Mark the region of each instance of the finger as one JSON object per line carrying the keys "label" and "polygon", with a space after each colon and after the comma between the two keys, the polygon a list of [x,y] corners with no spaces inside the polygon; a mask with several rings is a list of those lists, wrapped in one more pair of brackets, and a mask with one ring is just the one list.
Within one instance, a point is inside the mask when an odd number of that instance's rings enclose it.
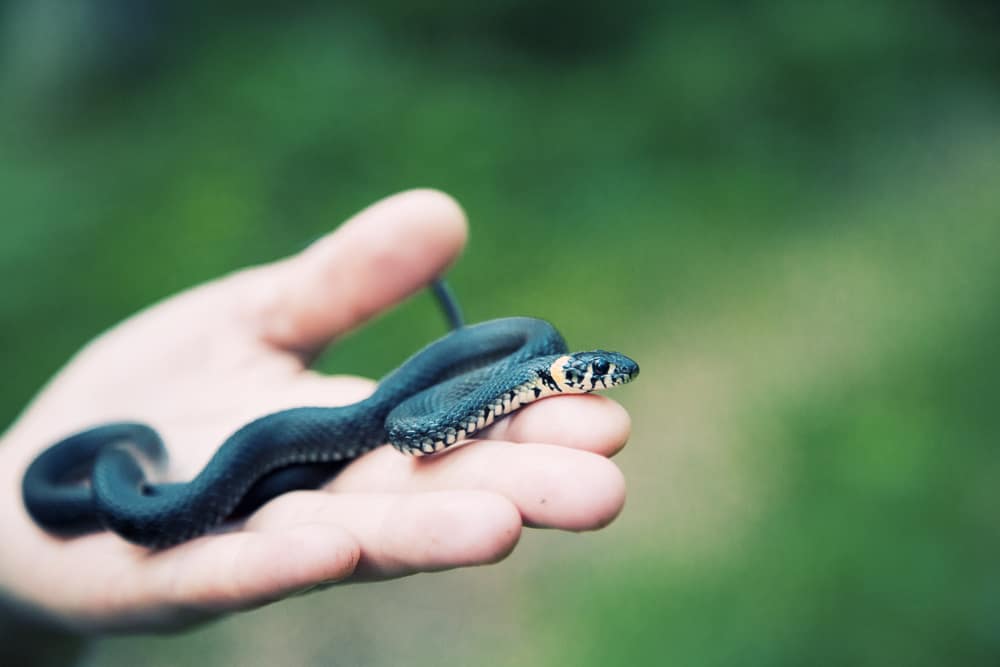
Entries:
{"label": "finger", "polygon": [[408,493],[448,489],[478,490],[503,495],[517,508],[524,522],[533,526],[575,530],[589,530],[603,527],[616,517],[624,504],[625,492],[624,479],[619,469],[604,456],[555,445],[493,441],[475,441],[449,452],[434,456],[415,458],[403,456],[390,447],[379,448],[353,463],[326,487],[337,494],[364,491]]}
{"label": "finger", "polygon": [[153,589],[153,598],[169,605],[215,613],[258,606],[281,598],[321,582],[344,579],[354,571],[360,556],[359,545],[350,533],[329,524],[315,525],[300,521],[294,524],[266,532],[245,531],[207,536],[162,552],[152,554],[142,571],[144,582],[135,584],[137,590]]}
{"label": "finger", "polygon": [[442,273],[458,254],[465,243],[467,232],[464,213],[455,201],[442,193],[430,190],[414,190],[387,198],[366,209],[298,255],[265,268],[262,275],[276,284],[260,290],[262,305],[256,317],[262,328],[262,338],[277,347],[310,356],[337,335],[352,328],[424,286]]}
{"label": "finger", "polygon": [[334,494],[317,491],[303,491],[283,495],[265,506],[248,520],[247,527],[255,531],[286,530],[303,522],[311,526],[328,526],[333,530],[344,530],[355,538],[360,548],[360,559],[353,578],[376,579],[395,577],[422,571],[431,571],[497,562],[509,554],[520,536],[521,520],[517,510],[502,496],[476,491],[456,491],[413,494],[376,493]]}
{"label": "finger", "polygon": [[595,394],[563,396],[531,404],[495,423],[478,434],[476,438],[517,442],[541,442],[579,449],[611,457],[624,447],[630,434],[631,422],[629,414],[621,405],[609,398]]}

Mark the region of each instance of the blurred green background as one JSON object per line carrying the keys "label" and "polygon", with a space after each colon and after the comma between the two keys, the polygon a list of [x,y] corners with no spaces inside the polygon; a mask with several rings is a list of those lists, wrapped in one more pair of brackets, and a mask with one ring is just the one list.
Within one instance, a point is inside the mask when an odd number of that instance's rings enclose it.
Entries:
{"label": "blurred green background", "polygon": [[[87,664],[394,665],[888,665],[996,664],[1000,659],[999,342],[1000,321],[1000,10],[994,2],[684,3],[625,0],[606,6],[508,0],[484,6],[447,0],[428,2],[236,3],[25,0],[1,4],[0,135],[0,342],[5,351],[0,408],[5,424],[81,344],[143,305],[232,269],[294,252],[373,200],[403,188],[432,185],[458,197],[471,218],[471,243],[451,278],[471,320],[518,314],[545,315],[575,346],[621,349],[641,361],[643,377],[616,395],[634,414],[632,445],[617,458],[630,483],[627,510],[608,530],[581,535],[528,531],[514,555],[499,566],[342,588],[284,602],[176,637],[109,639],[98,644]],[[345,341],[322,360],[323,369],[379,376],[443,328],[428,298],[422,295]]]}

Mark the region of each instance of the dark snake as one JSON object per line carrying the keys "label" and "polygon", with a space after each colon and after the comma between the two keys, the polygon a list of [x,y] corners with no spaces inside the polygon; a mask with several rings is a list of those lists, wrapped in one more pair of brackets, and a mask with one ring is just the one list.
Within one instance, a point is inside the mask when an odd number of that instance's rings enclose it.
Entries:
{"label": "dark snake", "polygon": [[621,354],[599,350],[571,354],[559,332],[545,320],[514,316],[464,327],[457,305],[442,282],[437,282],[434,291],[454,329],[423,348],[382,379],[368,399],[343,407],[298,407],[270,414],[248,423],[226,439],[202,471],[187,483],[153,483],[147,480],[146,468],[163,469],[167,456],[163,441],[149,425],[130,422],[109,423],[69,436],[42,452],[27,469],[22,486],[24,505],[35,522],[51,533],[67,537],[109,528],[128,541],[161,549],[200,536],[227,521],[245,516],[286,491],[320,486],[353,459],[387,442],[404,454],[423,457],[467,441],[478,431],[527,404],[552,395],[584,393],[626,383],[639,374],[638,364]]}

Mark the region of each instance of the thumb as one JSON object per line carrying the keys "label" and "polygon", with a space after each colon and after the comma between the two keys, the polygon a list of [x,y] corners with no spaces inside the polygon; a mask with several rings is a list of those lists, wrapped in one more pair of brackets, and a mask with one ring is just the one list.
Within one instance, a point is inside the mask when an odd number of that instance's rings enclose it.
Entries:
{"label": "thumb", "polygon": [[452,198],[435,190],[412,190],[386,198],[364,210],[299,254],[266,267],[264,272],[272,283],[261,315],[263,339],[276,347],[308,357],[314,354],[334,337],[347,331],[418,290],[440,275],[462,250],[468,234],[464,212]]}

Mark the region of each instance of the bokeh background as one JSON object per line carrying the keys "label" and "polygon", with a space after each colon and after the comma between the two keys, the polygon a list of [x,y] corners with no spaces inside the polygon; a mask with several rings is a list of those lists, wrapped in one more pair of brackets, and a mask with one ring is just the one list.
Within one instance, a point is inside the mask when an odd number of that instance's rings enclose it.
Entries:
{"label": "bokeh background", "polygon": [[[498,566],[330,590],[231,618],[174,638],[113,638],[97,644],[90,665],[779,665],[996,664],[1000,657],[1000,447],[1000,360],[1000,9],[989,1],[679,3],[624,0],[608,5],[507,0],[485,6],[457,1],[242,2],[27,0],[0,3],[0,346],[5,351],[0,411],[6,423],[81,344],[141,306],[232,269],[294,252],[370,202],[400,189],[432,185],[458,197],[471,218],[471,244],[450,277],[472,320],[519,314],[544,315],[576,346],[622,349],[641,361],[643,377],[616,395],[634,414],[633,442],[617,459],[630,484],[626,512],[608,530],[582,535],[529,531],[513,556]],[[331,350],[322,368],[378,376],[443,328],[429,298],[421,295]]]}

